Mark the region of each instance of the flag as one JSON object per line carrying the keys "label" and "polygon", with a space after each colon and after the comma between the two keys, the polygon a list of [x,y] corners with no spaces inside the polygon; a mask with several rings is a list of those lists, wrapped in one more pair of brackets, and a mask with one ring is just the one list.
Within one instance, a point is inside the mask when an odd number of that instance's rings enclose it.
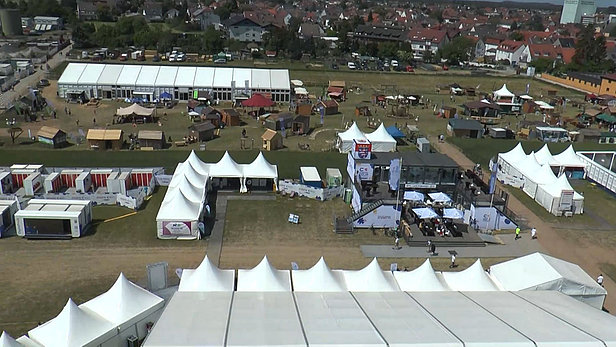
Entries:
{"label": "flag", "polygon": [[389,178],[389,185],[391,190],[398,190],[399,186],[400,176],[401,167],[400,169],[400,159],[393,159],[390,161]]}
{"label": "flag", "polygon": [[494,194],[495,190],[496,182],[496,178],[498,167],[498,165],[496,161],[492,161],[494,162],[491,162],[491,174],[489,184],[489,194]]}
{"label": "flag", "polygon": [[529,94],[530,90],[530,83],[527,83],[526,85],[525,94]]}

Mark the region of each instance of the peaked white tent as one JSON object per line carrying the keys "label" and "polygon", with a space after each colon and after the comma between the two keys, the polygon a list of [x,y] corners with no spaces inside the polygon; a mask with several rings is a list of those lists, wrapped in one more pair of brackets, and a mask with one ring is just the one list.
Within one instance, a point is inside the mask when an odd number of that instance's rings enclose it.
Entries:
{"label": "peaked white tent", "polygon": [[189,163],[191,167],[201,175],[205,176],[208,175],[209,169],[210,164],[205,163],[199,159],[194,150],[192,150],[189,155],[185,162]]}
{"label": "peaked white tent", "polygon": [[[568,181],[567,177],[563,174],[551,183],[538,186],[537,191],[534,199],[547,210],[554,215],[559,216],[563,214],[563,207],[571,211],[575,214],[583,214],[584,197],[578,193],[574,191]],[[562,196],[563,192],[573,192],[573,200],[570,207],[561,205]]]}
{"label": "peaked white tent", "polygon": [[162,312],[164,305],[164,300],[156,295],[132,283],[121,273],[112,287],[106,292],[79,306],[83,310],[97,315],[112,323],[117,327],[118,335],[114,338],[120,344],[125,341],[129,336],[133,335],[141,339],[147,335],[147,323],[156,321]]}
{"label": "peaked white tent", "polygon": [[338,134],[339,142],[340,140],[339,147],[339,151],[342,153],[350,152],[353,147],[354,140],[368,140],[364,134],[359,128],[354,121],[353,124],[345,131]]}
{"label": "peaked white tent", "polygon": [[544,144],[544,145],[539,151],[535,152],[535,158],[540,165],[544,165],[547,164],[553,166],[558,166],[558,163],[554,158],[552,154],[549,149],[547,144]]}
{"label": "peaked white tent", "polygon": [[14,339],[5,331],[4,330],[0,336],[0,347],[24,347]]}
{"label": "peaked white tent", "polygon": [[493,95],[496,100],[497,101],[502,98],[511,98],[515,97],[515,94],[508,90],[508,89],[505,83],[500,89],[493,92]]}
{"label": "peaked white tent", "polygon": [[525,183],[522,189],[528,195],[532,198],[535,198],[538,186],[553,183],[557,178],[554,174],[552,169],[549,164],[545,164],[531,171],[529,170],[527,177],[526,175]]}
{"label": "peaked white tent", "polygon": [[380,125],[374,132],[365,134],[365,136],[372,144],[372,152],[392,152],[396,151],[396,146],[397,142],[387,131],[383,123],[380,124]]}
{"label": "peaked white tent", "polygon": [[393,272],[393,275],[398,285],[402,291],[445,291],[449,290],[437,277],[432,267],[429,259],[427,259],[422,265],[415,269],[407,272],[397,271]]}
{"label": "peaked white tent", "polygon": [[520,142],[511,150],[507,152],[498,154],[497,162],[499,167],[497,174],[499,180],[516,187],[521,187],[523,184],[523,175],[518,168],[516,164],[527,159],[527,155],[524,151]]}
{"label": "peaked white tent", "polygon": [[97,346],[113,338],[116,333],[116,328],[112,323],[93,313],[87,312],[81,309],[70,299],[69,300],[59,315],[47,322],[33,329],[28,332],[29,337],[38,343],[44,346],[63,347]]}
{"label": "peaked white tent", "polygon": [[203,209],[203,204],[191,201],[182,191],[173,189],[167,191],[156,218],[158,234],[158,238],[169,238],[188,237],[195,238],[199,237],[199,221],[201,217]]}
{"label": "peaked white tent", "polygon": [[267,256],[264,256],[262,260],[257,266],[252,269],[238,269],[237,288],[237,292],[282,292],[291,291],[291,287],[290,274],[289,270],[279,270],[273,267],[269,262]]}
{"label": "peaked white tent", "polygon": [[353,292],[379,292],[398,291],[400,290],[391,272],[382,270],[379,265],[376,256],[367,266],[360,270],[343,270],[343,273],[347,289]]}
{"label": "peaked white tent", "polygon": [[292,276],[293,288],[295,292],[342,292],[347,291],[342,271],[336,270],[331,270],[326,263],[322,256],[315,265],[309,269],[305,270],[292,270]]}
{"label": "peaked white tent", "polygon": [[248,178],[271,178],[277,180],[278,175],[277,166],[272,164],[267,161],[262,152],[259,152],[258,156],[256,157],[254,161],[249,164],[240,164],[243,172],[244,176]]}
{"label": "peaked white tent", "polygon": [[497,291],[499,289],[484,270],[480,260],[478,259],[475,263],[468,268],[459,272],[443,272],[442,276],[448,287],[455,291]]}
{"label": "peaked white tent", "polygon": [[433,193],[429,193],[428,195],[433,202],[438,203],[448,203],[452,201],[452,199],[446,194],[442,192],[437,192]]}
{"label": "peaked white tent", "polygon": [[211,263],[207,255],[206,255],[200,265],[195,269],[183,269],[178,291],[181,292],[208,292],[212,291],[219,292],[234,291],[235,271],[233,270],[221,270]]}
{"label": "peaked white tent", "polygon": [[239,178],[243,177],[242,169],[232,158],[227,150],[221,159],[216,163],[212,165],[209,169],[209,173],[210,177],[231,178]]}
{"label": "peaked white tent", "polygon": [[504,290],[511,291],[536,290],[552,290],[561,292],[597,308],[601,309],[607,293],[605,289],[597,284],[586,272],[577,265],[540,253],[535,253],[494,265],[490,267],[490,274],[501,286]]}
{"label": "peaked white tent", "polygon": [[586,166],[585,162],[578,156],[573,148],[573,145],[569,145],[563,152],[553,156],[554,161],[558,163],[562,168],[585,168]]}

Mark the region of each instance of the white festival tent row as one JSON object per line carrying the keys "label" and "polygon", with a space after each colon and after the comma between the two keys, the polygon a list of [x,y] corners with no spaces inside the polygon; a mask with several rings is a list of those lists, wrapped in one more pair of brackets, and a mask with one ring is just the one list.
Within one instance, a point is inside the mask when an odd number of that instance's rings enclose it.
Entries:
{"label": "white festival tent row", "polygon": [[522,147],[521,143],[519,143],[514,148],[507,152],[498,154],[497,161],[499,169],[497,173],[497,177],[500,181],[518,188],[522,186],[523,184],[524,177],[516,164],[526,160],[527,156]]}
{"label": "white festival tent row", "polygon": [[370,133],[365,133],[361,131],[355,122],[345,131],[338,134],[339,148],[340,153],[346,153],[352,151],[354,142],[357,141],[369,141],[372,145],[372,152],[392,152],[396,151],[396,141],[387,131],[383,123],[374,131]]}
{"label": "white festival tent row", "polygon": [[269,262],[267,256],[264,256],[262,260],[258,265],[251,269],[238,269],[237,288],[237,292],[291,292],[291,278],[289,270],[279,270],[273,267]]}
{"label": "white festival tent row", "polygon": [[491,266],[490,273],[493,279],[506,291],[525,291],[548,290],[560,291],[601,310],[607,293],[605,289],[599,285],[582,269],[578,265],[539,253],[534,253],[529,255]]}
{"label": "white festival tent row", "polygon": [[479,259],[467,269],[457,272],[444,272],[440,273],[444,282],[446,283],[447,287],[454,291],[496,291],[500,290],[496,283],[492,280],[490,276],[483,268],[480,260]]}
{"label": "white festival tent row", "polygon": [[367,266],[360,270],[343,270],[343,274],[347,289],[353,292],[378,292],[399,291],[400,289],[391,271],[383,271],[375,257]]}
{"label": "white festival tent row", "polygon": [[[561,174],[561,176],[551,183],[538,186],[535,197],[535,201],[545,208],[546,210],[554,215],[558,216],[562,215],[563,211],[561,207],[567,210],[572,210],[573,214],[582,214],[584,205],[584,197],[580,194],[574,191],[567,179],[566,175]],[[565,206],[563,206],[563,195],[568,192],[572,194],[571,208],[568,201]]]}
{"label": "white festival tent row", "polygon": [[427,260],[419,267],[411,271],[397,271],[393,272],[394,277],[398,285],[402,291],[407,291],[411,292],[416,291],[450,291],[445,282],[438,278],[433,268],[429,259],[425,259]]}
{"label": "white festival tent row", "polygon": [[196,269],[183,269],[178,290],[180,292],[208,292],[212,291],[219,292],[232,292],[234,289],[235,274],[234,270],[223,270],[218,268],[212,264],[207,255]]}
{"label": "white festival tent row", "polygon": [[293,290],[296,292],[346,292],[347,290],[343,274],[341,270],[331,270],[326,263],[322,256],[315,265],[309,269],[303,270],[292,270],[292,276]]}

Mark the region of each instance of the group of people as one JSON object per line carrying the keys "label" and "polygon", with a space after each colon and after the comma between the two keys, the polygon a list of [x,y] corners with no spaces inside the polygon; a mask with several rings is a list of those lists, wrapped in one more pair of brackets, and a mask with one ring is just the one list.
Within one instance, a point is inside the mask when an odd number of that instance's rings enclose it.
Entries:
{"label": "group of people", "polygon": [[[519,226],[517,226],[515,230],[515,236],[514,240],[517,240],[521,238],[521,234],[520,236],[521,230]],[[530,232],[531,234],[531,239],[537,239],[537,232],[536,228],[532,227]]]}

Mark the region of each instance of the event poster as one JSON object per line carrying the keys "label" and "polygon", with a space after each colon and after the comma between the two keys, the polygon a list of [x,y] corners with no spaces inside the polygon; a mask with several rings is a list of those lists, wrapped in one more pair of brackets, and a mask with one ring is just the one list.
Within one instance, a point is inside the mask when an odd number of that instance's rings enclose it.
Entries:
{"label": "event poster", "polygon": [[192,222],[181,222],[169,221],[167,222],[163,222],[163,235],[191,235],[191,228]]}
{"label": "event poster", "polygon": [[358,176],[360,181],[371,181],[373,177],[373,168],[371,164],[365,163],[356,163],[357,175]]}

